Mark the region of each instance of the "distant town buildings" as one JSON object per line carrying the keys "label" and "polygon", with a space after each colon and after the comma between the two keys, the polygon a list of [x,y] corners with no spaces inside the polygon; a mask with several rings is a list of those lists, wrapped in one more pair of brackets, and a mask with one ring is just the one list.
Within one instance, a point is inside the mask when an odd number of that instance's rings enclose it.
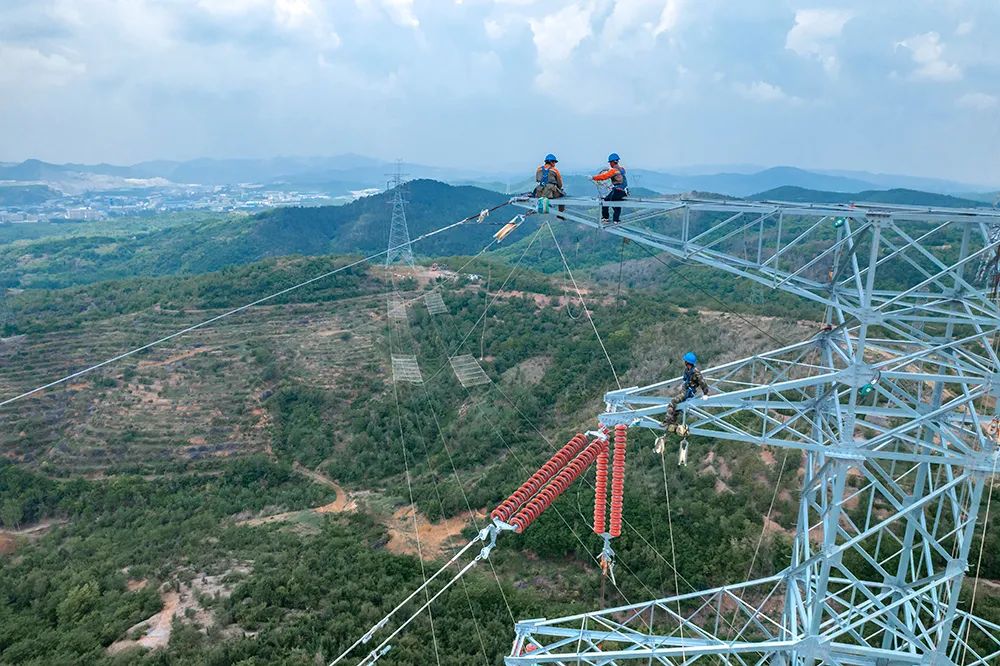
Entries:
{"label": "distant town buildings", "polygon": [[0,224],[24,224],[48,221],[94,221],[117,217],[139,217],[188,210],[199,210],[217,212],[248,211],[283,206],[308,206],[344,204],[372,192],[365,191],[337,197],[324,193],[267,189],[257,184],[216,186],[179,186],[148,188],[121,189],[110,191],[95,191],[62,196],[37,204],[0,206]]}

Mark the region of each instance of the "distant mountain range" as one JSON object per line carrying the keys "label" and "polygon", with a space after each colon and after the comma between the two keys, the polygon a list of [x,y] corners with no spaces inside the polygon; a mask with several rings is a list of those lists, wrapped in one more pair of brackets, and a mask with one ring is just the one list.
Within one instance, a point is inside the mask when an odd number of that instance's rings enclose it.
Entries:
{"label": "distant mountain range", "polygon": [[[149,161],[127,166],[104,164],[54,164],[32,159],[16,164],[0,164],[0,181],[43,184],[68,193],[124,187],[151,187],[177,185],[226,185],[248,183],[320,191],[336,195],[368,188],[384,188],[395,167],[394,163],[358,155],[348,154],[329,157],[281,157],[258,159],[198,159],[186,161]],[[843,193],[902,188],[991,200],[991,194],[973,194],[985,188],[946,180],[859,171],[834,171],[810,170],[787,166],[758,169],[750,165],[735,165],[728,171],[725,166],[712,165],[718,172],[694,173],[694,167],[680,167],[669,172],[633,167],[629,172],[632,186],[668,194],[696,191],[704,191],[742,197],[784,186]],[[533,184],[534,161],[527,161],[524,173],[495,172],[403,163],[400,168],[409,178],[437,180],[454,184],[470,184],[501,192],[527,191]],[[571,193],[592,194],[592,188],[584,172],[568,167],[563,170]]]}
{"label": "distant mountain range", "polygon": [[969,208],[991,207],[991,203],[948,195],[902,188],[897,188],[886,190],[869,190],[852,193],[813,190],[794,186],[782,186],[749,196],[748,199],[759,201],[808,202],[829,203],[872,203],[936,207]]}

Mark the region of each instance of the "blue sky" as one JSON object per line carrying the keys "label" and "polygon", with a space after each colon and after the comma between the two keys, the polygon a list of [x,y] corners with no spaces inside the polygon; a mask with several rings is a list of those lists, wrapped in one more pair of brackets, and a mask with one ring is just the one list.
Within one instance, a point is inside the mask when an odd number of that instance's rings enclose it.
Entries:
{"label": "blue sky", "polygon": [[106,161],[120,163],[159,158],[363,154],[485,171],[535,163],[544,152],[555,151],[565,163],[596,166],[611,149],[623,154],[633,167],[666,168],[680,165],[742,163],[885,171],[955,178],[983,184],[1000,184],[1000,5],[994,0],[875,0],[831,2],[780,0],[2,0],[0,14],[0,160]]}

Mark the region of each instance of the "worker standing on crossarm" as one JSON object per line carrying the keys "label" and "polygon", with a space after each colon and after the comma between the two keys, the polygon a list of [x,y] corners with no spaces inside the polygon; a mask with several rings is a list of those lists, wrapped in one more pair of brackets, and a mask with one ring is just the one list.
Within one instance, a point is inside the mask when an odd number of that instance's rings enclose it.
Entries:
{"label": "worker standing on crossarm", "polygon": [[[608,156],[609,168],[603,172],[593,177],[594,182],[609,180],[612,187],[611,191],[604,197],[604,201],[620,201],[628,197],[628,182],[625,168],[620,163],[620,156],[616,153],[612,153]],[[622,207],[613,207],[613,223],[618,224],[620,220]],[[601,224],[609,224],[609,211],[607,206],[603,206]]]}
{"label": "worker standing on crossarm", "polygon": [[668,430],[672,431],[676,430],[676,409],[679,404],[694,397],[699,389],[703,392],[703,399],[708,398],[709,388],[702,375],[696,366],[698,362],[697,356],[692,352],[687,352],[683,357],[685,368],[681,384],[675,397],[671,400],[667,414],[667,422]]}

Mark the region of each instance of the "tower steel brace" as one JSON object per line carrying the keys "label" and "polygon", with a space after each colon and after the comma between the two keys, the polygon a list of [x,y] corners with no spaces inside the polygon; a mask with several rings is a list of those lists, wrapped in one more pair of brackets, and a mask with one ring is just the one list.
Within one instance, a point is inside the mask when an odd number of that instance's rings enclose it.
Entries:
{"label": "tower steel brace", "polygon": [[[692,435],[800,450],[805,462],[791,562],[787,569],[767,578],[570,617],[519,621],[508,664],[777,664],[782,666],[826,664],[866,666],[1000,664],[1000,628],[957,607],[986,484],[998,466],[997,424],[1000,377],[996,347],[1000,309],[984,286],[1000,252],[1000,212],[992,210],[698,200],[624,200],[621,224],[602,227],[594,199],[563,198],[555,225],[575,222],[639,243],[684,262],[711,267],[812,301],[825,311],[825,322],[809,340],[702,370],[713,392],[706,400],[688,400],[678,407]],[[663,429],[657,417],[666,412],[679,378],[607,393],[601,423]],[[533,211],[547,210],[546,202],[520,196],[511,203]]]}

